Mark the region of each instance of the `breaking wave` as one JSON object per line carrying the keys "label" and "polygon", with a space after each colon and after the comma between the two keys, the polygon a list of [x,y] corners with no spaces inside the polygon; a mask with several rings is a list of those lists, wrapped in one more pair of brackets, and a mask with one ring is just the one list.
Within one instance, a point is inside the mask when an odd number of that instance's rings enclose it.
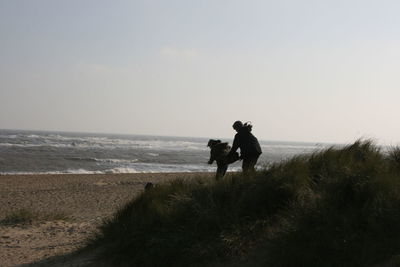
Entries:
{"label": "breaking wave", "polygon": [[[159,173],[168,172],[212,172],[216,171],[216,166],[207,164],[210,154],[206,145],[209,139],[203,138],[173,137],[103,134],[26,131],[10,130],[0,130],[0,174],[70,174],[137,173],[155,172]],[[266,142],[260,141],[263,151],[259,161],[260,166],[283,159],[296,154],[312,152],[316,149],[321,149],[324,145],[312,143],[286,142]],[[229,166],[229,171],[239,170],[241,162]]]}
{"label": "breaking wave", "polygon": [[90,149],[145,149],[152,150],[156,149],[173,150],[195,150],[206,151],[207,149],[203,142],[197,142],[182,140],[163,140],[163,138],[157,138],[141,140],[103,137],[71,137],[59,135],[0,135],[0,139],[5,139],[8,142],[3,142],[0,140],[0,146],[5,147],[42,147],[67,148]]}
{"label": "breaking wave", "polygon": [[133,163],[138,162],[138,159],[100,159],[96,158],[74,157],[66,157],[63,159],[74,161],[81,161],[92,162],[111,163]]}

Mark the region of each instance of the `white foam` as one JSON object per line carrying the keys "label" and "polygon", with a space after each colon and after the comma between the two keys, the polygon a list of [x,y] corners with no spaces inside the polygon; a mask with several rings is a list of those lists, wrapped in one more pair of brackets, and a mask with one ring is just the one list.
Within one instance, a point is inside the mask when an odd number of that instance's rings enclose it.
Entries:
{"label": "white foam", "polygon": [[22,147],[26,148],[35,147],[55,147],[59,148],[72,147],[72,145],[62,144],[53,144],[49,143],[39,144],[26,143],[22,144],[6,143],[0,143],[0,147]]}
{"label": "white foam", "polygon": [[17,147],[22,147],[25,145],[20,144],[6,143],[0,143],[0,147],[14,147],[12,146]]}
{"label": "white foam", "polygon": [[121,173],[138,173],[138,171],[134,170],[136,169],[125,167],[117,167],[119,168],[115,168],[104,171],[104,173],[108,174]]}
{"label": "white foam", "polygon": [[94,149],[94,148],[109,149],[117,148],[124,149],[143,149],[156,150],[160,149],[176,151],[183,150],[194,150],[203,151],[207,150],[206,146],[200,142],[195,142],[179,140],[163,140],[159,139],[139,140],[90,136],[88,137],[72,137],[52,134],[48,135],[38,135],[32,134],[23,136],[22,137],[33,139],[22,143],[15,144],[13,143],[1,143],[0,146],[28,147],[35,147],[46,146],[60,148],[73,147],[77,148]]}
{"label": "white foam", "polygon": [[0,133],[0,138],[5,138],[14,139],[18,138],[18,135],[13,134],[9,135],[1,135]]}
{"label": "white foam", "polygon": [[[215,166],[211,166],[207,164],[172,164],[152,163],[134,163],[129,166],[134,168],[137,172],[146,173],[161,173],[184,172],[212,172],[216,171],[216,164]],[[229,170],[237,169],[235,168],[237,167],[231,166],[230,165]]]}
{"label": "white foam", "polygon": [[30,135],[25,136],[28,138],[41,138],[43,137],[38,135],[32,134]]}
{"label": "white foam", "polygon": [[94,159],[99,162],[112,163],[133,163],[138,162],[138,159],[133,159],[129,160],[125,159]]}
{"label": "white foam", "polygon": [[99,171],[90,171],[83,169],[77,169],[73,170],[74,169],[70,170],[66,170],[65,172],[62,173],[73,174],[100,174],[103,172]]}
{"label": "white foam", "polygon": [[133,163],[138,162],[138,159],[102,159],[94,158],[86,157],[88,158],[80,157],[65,157],[64,159],[68,160],[79,161],[88,161],[106,163]]}
{"label": "white foam", "polygon": [[[132,163],[133,167],[118,167],[101,171],[99,170],[95,171],[91,171],[83,169],[70,169],[58,171],[34,172],[0,172],[0,175],[46,175],[69,174],[102,174],[137,173],[173,173],[177,172],[181,173],[188,172],[188,173],[195,172],[216,172],[217,167],[213,165],[187,165],[159,164],[143,163],[138,164],[133,164]],[[239,171],[241,168],[238,166],[229,166],[228,171]]]}
{"label": "white foam", "polygon": [[82,169],[68,169],[70,170],[59,171],[55,171],[37,172],[0,172],[0,175],[39,175],[46,174],[44,175],[55,174],[101,174],[104,172],[100,171],[90,171]]}

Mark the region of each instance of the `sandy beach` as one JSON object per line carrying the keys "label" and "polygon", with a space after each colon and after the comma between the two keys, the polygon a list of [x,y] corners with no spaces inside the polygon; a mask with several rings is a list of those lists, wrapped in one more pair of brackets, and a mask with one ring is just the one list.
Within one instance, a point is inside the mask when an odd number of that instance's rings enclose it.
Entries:
{"label": "sandy beach", "polygon": [[[177,178],[191,178],[197,176],[197,173],[139,173],[135,174],[105,174],[77,175],[73,174],[59,175],[0,175],[0,258],[1,266],[14,266],[18,265],[31,266],[48,266],[56,264],[47,264],[49,260],[72,253],[86,244],[86,240],[92,236],[104,219],[110,218],[117,209],[129,201],[142,191],[147,182],[160,183]],[[7,223],[7,218],[12,214],[25,209],[35,214],[47,216],[48,219],[33,220],[27,223]],[[58,266],[76,266],[83,265],[85,259],[81,257],[81,261],[70,264],[67,260]],[[55,214],[65,215],[68,219],[62,220],[50,218]]]}

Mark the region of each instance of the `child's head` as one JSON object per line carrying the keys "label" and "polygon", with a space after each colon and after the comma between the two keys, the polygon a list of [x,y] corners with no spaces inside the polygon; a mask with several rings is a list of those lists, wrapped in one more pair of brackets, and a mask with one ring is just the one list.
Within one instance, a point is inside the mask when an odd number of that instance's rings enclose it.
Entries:
{"label": "child's head", "polygon": [[207,146],[211,148],[216,145],[222,142],[221,141],[221,140],[210,139],[208,142]]}

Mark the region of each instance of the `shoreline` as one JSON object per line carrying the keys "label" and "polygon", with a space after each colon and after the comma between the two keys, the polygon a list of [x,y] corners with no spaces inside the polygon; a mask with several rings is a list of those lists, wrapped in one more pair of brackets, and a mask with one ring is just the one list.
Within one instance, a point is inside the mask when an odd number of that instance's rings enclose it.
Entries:
{"label": "shoreline", "polygon": [[[0,178],[6,176],[31,176],[52,175],[103,175],[139,175],[152,174],[156,175],[169,174],[175,174],[179,175],[184,174],[206,174],[215,173],[214,169],[213,171],[193,172],[188,171],[172,172],[128,172],[124,173],[122,172],[110,173],[96,172],[90,173],[92,172],[84,173],[71,173],[45,172],[41,172],[33,173],[35,172],[7,173],[0,173]],[[215,166],[215,170],[217,169]]]}
{"label": "shoreline", "polygon": [[[204,175],[215,176],[212,172],[202,173],[186,172],[188,173],[138,173],[116,174],[52,174],[18,175],[0,175],[0,203],[4,203],[0,207],[0,261],[3,266],[13,266],[23,264],[27,264],[70,253],[85,245],[87,240],[97,231],[97,227],[113,215],[116,211],[143,191],[145,184],[149,182],[157,184],[180,178],[188,179]],[[62,214],[66,216],[67,220],[46,220],[34,221],[24,224],[5,224],[4,220],[13,213],[24,210],[43,215]]]}

